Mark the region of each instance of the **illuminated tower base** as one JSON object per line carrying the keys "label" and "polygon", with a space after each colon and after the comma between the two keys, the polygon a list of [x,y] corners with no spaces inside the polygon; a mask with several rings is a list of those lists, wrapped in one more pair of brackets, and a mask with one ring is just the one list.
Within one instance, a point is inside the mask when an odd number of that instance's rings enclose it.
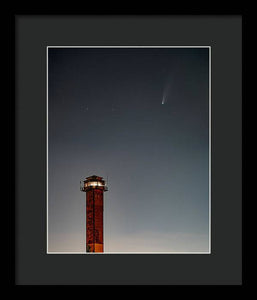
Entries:
{"label": "illuminated tower base", "polygon": [[87,177],[80,189],[84,192],[86,192],[86,252],[104,252],[103,223],[103,195],[104,191],[107,191],[107,185],[106,187],[105,182],[101,177],[93,175],[94,176]]}

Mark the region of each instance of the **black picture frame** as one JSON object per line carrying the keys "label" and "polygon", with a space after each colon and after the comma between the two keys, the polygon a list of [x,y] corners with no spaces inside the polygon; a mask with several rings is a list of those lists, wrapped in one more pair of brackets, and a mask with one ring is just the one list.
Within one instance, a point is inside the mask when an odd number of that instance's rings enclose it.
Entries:
{"label": "black picture frame", "polygon": [[[15,209],[15,285],[242,285],[242,279],[242,15],[65,15],[29,15],[17,14],[14,19],[15,23],[15,144],[16,170]],[[212,188],[211,227],[212,247],[210,255],[192,255],[170,254],[136,255],[122,254],[97,256],[85,255],[46,255],[46,248],[46,122],[46,45],[170,45],[179,46],[188,45],[209,45],[212,50],[212,143],[211,182]]]}

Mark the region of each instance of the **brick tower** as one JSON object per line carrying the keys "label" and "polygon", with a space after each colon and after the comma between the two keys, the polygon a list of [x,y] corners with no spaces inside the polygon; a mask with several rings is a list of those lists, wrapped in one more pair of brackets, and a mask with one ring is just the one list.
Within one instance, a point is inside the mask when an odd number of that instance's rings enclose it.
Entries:
{"label": "brick tower", "polygon": [[86,252],[104,252],[103,226],[103,193],[108,190],[103,177],[98,176],[94,175],[86,178],[80,188],[81,191],[86,192]]}

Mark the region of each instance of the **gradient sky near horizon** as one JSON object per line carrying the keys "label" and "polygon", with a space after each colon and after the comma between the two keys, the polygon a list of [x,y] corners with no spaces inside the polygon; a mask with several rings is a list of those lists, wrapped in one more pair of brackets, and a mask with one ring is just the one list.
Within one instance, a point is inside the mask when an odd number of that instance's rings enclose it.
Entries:
{"label": "gradient sky near horizon", "polygon": [[209,252],[209,48],[48,48],[48,252],[85,252],[85,193],[80,191],[80,181],[93,174],[108,178],[109,191],[104,194],[104,252]]}

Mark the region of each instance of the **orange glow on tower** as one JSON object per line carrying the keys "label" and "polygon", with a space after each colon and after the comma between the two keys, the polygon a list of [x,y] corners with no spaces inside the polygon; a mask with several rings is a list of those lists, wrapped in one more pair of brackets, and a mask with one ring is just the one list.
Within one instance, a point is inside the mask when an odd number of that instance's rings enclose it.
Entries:
{"label": "orange glow on tower", "polygon": [[80,188],[81,191],[86,192],[86,252],[104,252],[103,224],[103,205],[104,207],[103,198],[103,193],[108,190],[103,178],[95,175],[87,177],[83,184]]}

